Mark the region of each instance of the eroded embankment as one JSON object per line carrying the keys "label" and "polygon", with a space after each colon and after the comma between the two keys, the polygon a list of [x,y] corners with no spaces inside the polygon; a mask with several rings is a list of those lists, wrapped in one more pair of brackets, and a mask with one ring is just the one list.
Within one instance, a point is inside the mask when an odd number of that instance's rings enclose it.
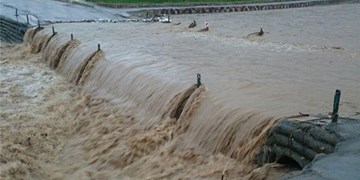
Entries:
{"label": "eroded embankment", "polygon": [[[231,178],[243,177],[256,168],[255,157],[261,145],[265,143],[270,128],[277,119],[263,115],[259,113],[238,108],[226,108],[220,103],[206,96],[206,86],[202,85],[198,88],[192,84],[180,86],[176,83],[160,81],[156,76],[149,76],[123,64],[112,64],[106,61],[106,57],[103,51],[91,51],[84,49],[79,41],[74,40],[70,41],[60,33],[51,36],[48,30],[42,30],[35,33],[36,29],[30,29],[27,33],[24,41],[30,43],[30,52],[35,53],[42,53],[41,60],[62,74],[72,83],[93,94],[82,96],[80,100],[70,106],[75,114],[72,124],[71,138],[65,141],[61,151],[56,155],[55,168],[48,172],[54,172],[52,176],[63,178],[121,178],[125,177],[140,178],[182,178],[219,179],[222,174]],[[255,172],[262,179],[271,177],[266,173],[272,168],[264,169],[261,173]]]}

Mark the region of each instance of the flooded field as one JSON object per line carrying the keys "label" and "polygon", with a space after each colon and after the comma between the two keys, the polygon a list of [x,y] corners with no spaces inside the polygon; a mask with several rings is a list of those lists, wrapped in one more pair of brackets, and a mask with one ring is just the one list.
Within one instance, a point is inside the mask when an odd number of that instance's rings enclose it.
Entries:
{"label": "flooded field", "polygon": [[[220,179],[222,174],[231,178],[272,179],[289,170],[278,164],[269,164],[258,170],[253,160],[260,147],[266,140],[268,131],[278,118],[293,115],[299,112],[314,114],[321,113],[326,114],[332,110],[332,99],[336,88],[342,90],[340,116],[351,116],[359,112],[360,102],[360,44],[359,3],[342,5],[258,12],[220,14],[182,15],[172,17],[173,24],[151,23],[128,23],[54,24],[57,34],[52,36],[51,25],[36,33],[34,29],[29,30],[25,36],[25,45],[1,45],[1,118],[1,148],[5,155],[1,157],[1,177],[7,178],[58,179],[160,179]],[[198,88],[194,87],[197,72],[202,75],[202,85]],[[206,19],[209,23],[210,32],[198,32]],[[186,28],[194,19],[200,24],[194,30]],[[262,36],[248,35],[261,29],[266,33]],[[70,41],[70,34],[74,35],[75,40]]]}

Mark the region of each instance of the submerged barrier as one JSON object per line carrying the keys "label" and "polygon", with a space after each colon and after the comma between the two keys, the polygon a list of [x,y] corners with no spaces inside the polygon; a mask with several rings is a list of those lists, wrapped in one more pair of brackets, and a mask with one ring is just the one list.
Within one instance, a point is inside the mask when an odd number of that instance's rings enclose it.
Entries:
{"label": "submerged barrier", "polygon": [[[135,93],[130,97],[135,99],[143,108],[161,115],[162,119],[170,118],[174,120],[174,127],[171,133],[171,140],[179,135],[183,135],[191,139],[191,143],[197,144],[211,153],[221,153],[245,163],[252,162],[255,158],[258,164],[262,164],[288,158],[295,162],[302,168],[311,162],[318,153],[332,153],[341,136],[329,126],[319,126],[313,123],[293,121],[289,118],[283,119],[273,126],[278,119],[253,112],[246,113],[238,112],[228,112],[211,104],[205,104],[202,113],[210,117],[204,117],[211,126],[203,126],[203,123],[193,123],[199,120],[193,115],[200,105],[205,88],[201,81],[201,74],[196,74],[196,84],[183,89],[174,88],[174,90],[164,87],[165,83],[157,88],[153,86],[151,79],[147,78],[146,74],[141,74],[142,80],[131,84],[138,79],[128,69],[115,69],[119,78],[106,82],[111,75],[111,72],[107,74],[99,73],[100,78],[94,78],[94,69],[100,65],[106,68],[111,65],[105,63],[101,64],[104,57],[104,53],[99,44],[93,44],[90,51],[75,57],[73,53],[79,53],[78,47],[80,43],[71,33],[70,40],[67,34],[65,40],[59,41],[61,34],[55,32],[54,27],[52,31],[42,32],[42,27],[29,29],[25,36],[25,42],[29,42],[33,53],[43,52],[42,59],[51,68],[67,76],[70,82],[76,85],[84,86],[93,79],[98,82],[97,86],[104,86],[115,82],[125,87],[132,86],[134,88],[124,89],[120,92],[116,90],[116,86],[111,86],[118,96],[131,92],[140,92],[146,95],[138,98],[139,94]],[[339,98],[335,95],[333,112],[337,113]],[[107,89],[106,94],[115,93]],[[203,132],[196,131],[197,128],[201,128]],[[339,118],[341,122],[345,118]],[[217,114],[211,112],[222,112]],[[153,105],[158,102],[158,106]]]}
{"label": "submerged barrier", "polygon": [[[240,110],[236,112],[232,109],[226,109],[215,106],[211,103],[202,104],[206,91],[206,86],[201,81],[201,74],[196,74],[195,83],[183,83],[181,84],[170,81],[162,82],[157,86],[154,85],[160,80],[137,71],[131,71],[132,68],[121,66],[115,66],[105,59],[105,54],[102,49],[98,50],[97,43],[84,50],[79,41],[66,35],[59,31],[54,36],[51,30],[51,26],[44,30],[37,27],[29,29],[25,36],[25,42],[31,45],[31,53],[37,53],[42,52],[42,61],[47,64],[50,68],[62,74],[73,84],[82,87],[86,87],[91,86],[100,89],[105,97],[114,98],[120,98],[124,97],[130,101],[138,104],[138,108],[146,111],[147,116],[146,121],[142,122],[149,128],[159,123],[159,118],[163,121],[171,119],[174,124],[169,133],[171,133],[171,139],[176,139],[181,136],[185,136],[192,141],[182,143],[199,144],[207,152],[211,152],[215,154],[222,153],[229,157],[236,159],[246,164],[251,162],[259,146],[266,140],[265,133],[277,119],[256,112]],[[195,129],[202,128],[205,133],[197,135],[197,138],[191,138],[192,134],[201,133]],[[203,126],[202,118],[206,119],[211,126]],[[212,115],[209,117],[198,118],[197,114]],[[219,112],[214,114],[207,112]],[[112,75],[116,72],[116,76]]]}

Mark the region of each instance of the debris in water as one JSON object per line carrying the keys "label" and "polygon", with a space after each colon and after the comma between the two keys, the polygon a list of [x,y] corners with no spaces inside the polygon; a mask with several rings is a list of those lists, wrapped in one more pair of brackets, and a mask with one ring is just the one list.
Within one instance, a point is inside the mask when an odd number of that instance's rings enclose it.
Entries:
{"label": "debris in water", "polygon": [[260,31],[258,34],[258,36],[262,36],[264,33],[262,27]]}
{"label": "debris in water", "polygon": [[194,19],[192,23],[189,23],[191,24],[187,27],[189,28],[193,28],[197,26],[197,24],[195,20]]}

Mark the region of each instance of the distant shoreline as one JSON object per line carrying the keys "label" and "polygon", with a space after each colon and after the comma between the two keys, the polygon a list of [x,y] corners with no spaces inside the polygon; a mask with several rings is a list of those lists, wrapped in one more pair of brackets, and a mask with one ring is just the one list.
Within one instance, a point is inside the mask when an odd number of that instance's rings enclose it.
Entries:
{"label": "distant shoreline", "polygon": [[[332,3],[355,2],[359,2],[359,0],[313,0],[309,1],[303,0],[252,0],[234,1],[200,2],[178,2],[170,3],[172,2],[162,3],[149,3],[138,1],[139,2],[129,3],[119,3],[105,2],[105,0],[85,0],[85,2],[83,1],[72,1],[72,3],[88,5],[92,3],[97,5],[100,6],[114,8],[150,8],[173,7],[181,7],[204,6],[233,6],[251,4],[257,4],[280,3],[286,3],[303,2],[324,1],[322,2]],[[60,1],[67,2],[70,0],[57,0]]]}
{"label": "distant shoreline", "polygon": [[[97,5],[105,7],[118,8],[150,8],[173,7],[179,7],[200,6],[211,6],[232,5],[242,5],[246,4],[265,3],[281,3],[290,2],[303,1],[301,0],[254,0],[232,1],[226,1],[220,2],[222,1],[214,2],[187,2],[167,3],[145,3],[141,2],[129,3],[114,3],[104,2],[104,0],[85,0],[86,2],[93,3]],[[75,1],[74,3],[79,3]],[[64,1],[68,1],[66,0],[61,0]]]}
{"label": "distant shoreline", "polygon": [[346,0],[342,1],[336,0],[314,0],[310,1],[294,1],[282,2],[264,3],[246,4],[242,4],[234,5],[236,4],[226,5],[199,6],[175,7],[170,6],[166,7],[160,7],[146,8],[135,11],[129,12],[132,15],[140,17],[145,17],[148,15],[152,16],[153,15],[168,14],[172,15],[185,14],[192,14],[213,13],[217,13],[240,12],[253,11],[274,10],[281,9],[298,8],[327,5],[337,4],[344,3],[360,3],[360,0]]}

